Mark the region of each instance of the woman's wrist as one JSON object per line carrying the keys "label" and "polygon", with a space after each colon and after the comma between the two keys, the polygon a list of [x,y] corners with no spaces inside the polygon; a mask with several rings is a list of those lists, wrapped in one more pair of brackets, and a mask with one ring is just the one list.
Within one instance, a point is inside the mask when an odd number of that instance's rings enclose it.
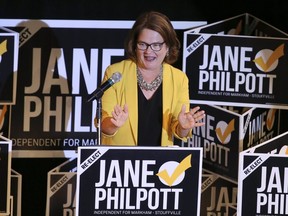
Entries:
{"label": "woman's wrist", "polygon": [[187,137],[189,133],[189,131],[191,130],[182,128],[180,124],[178,123],[177,127],[176,128],[176,132],[179,137]]}

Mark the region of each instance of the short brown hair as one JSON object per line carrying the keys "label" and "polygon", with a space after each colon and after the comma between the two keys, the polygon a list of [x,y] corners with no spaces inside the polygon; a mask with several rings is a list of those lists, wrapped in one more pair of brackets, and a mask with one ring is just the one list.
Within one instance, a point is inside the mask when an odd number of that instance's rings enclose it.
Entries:
{"label": "short brown hair", "polygon": [[177,35],[173,27],[171,22],[167,16],[161,13],[153,11],[149,11],[151,12],[146,12],[140,15],[135,22],[130,32],[126,41],[125,46],[127,57],[131,59],[132,61],[137,62],[136,47],[138,38],[141,31],[146,28],[158,32],[162,36],[166,44],[169,48],[169,54],[165,57],[164,62],[171,64],[177,61],[179,54],[180,46],[180,42],[177,37]]}

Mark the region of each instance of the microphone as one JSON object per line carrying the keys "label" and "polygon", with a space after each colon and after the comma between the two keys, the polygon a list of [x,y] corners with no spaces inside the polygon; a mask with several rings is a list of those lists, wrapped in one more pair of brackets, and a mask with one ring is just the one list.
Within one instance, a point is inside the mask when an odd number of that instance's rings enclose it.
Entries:
{"label": "microphone", "polygon": [[87,102],[89,102],[94,99],[96,98],[97,99],[101,98],[106,90],[116,83],[119,82],[122,77],[121,73],[117,72],[113,73],[113,74],[111,78],[110,78],[96,89],[92,94],[90,94],[88,99]]}

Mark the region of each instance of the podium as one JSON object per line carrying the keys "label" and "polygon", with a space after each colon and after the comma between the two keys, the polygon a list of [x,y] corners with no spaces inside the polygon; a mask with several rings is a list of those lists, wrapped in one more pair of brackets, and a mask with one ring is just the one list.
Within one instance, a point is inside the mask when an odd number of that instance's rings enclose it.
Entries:
{"label": "podium", "polygon": [[92,215],[142,215],[152,215],[163,214],[187,216],[195,215],[200,215],[200,205],[202,169],[202,148],[166,147],[134,147],[97,146],[92,147],[79,147],[78,151],[77,170],[76,213],[77,216]]}

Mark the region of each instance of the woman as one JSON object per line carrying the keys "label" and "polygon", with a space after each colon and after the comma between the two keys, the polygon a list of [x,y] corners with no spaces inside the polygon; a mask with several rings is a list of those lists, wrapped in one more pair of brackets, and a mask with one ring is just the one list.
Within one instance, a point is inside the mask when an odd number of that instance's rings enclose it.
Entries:
{"label": "woman", "polygon": [[180,43],[169,19],[164,15],[154,11],[144,13],[137,19],[132,28],[125,46],[128,59],[111,65],[106,69],[103,82],[110,78],[114,72],[120,72],[122,76],[121,80],[109,88],[104,94],[102,98],[102,120],[101,124],[102,132],[102,144],[107,145],[168,146],[173,145],[173,138],[174,136],[185,141],[192,136],[192,129],[205,124],[201,121],[206,114],[197,106],[189,111],[189,100],[188,79],[185,73],[171,65],[177,60],[180,47]]}

